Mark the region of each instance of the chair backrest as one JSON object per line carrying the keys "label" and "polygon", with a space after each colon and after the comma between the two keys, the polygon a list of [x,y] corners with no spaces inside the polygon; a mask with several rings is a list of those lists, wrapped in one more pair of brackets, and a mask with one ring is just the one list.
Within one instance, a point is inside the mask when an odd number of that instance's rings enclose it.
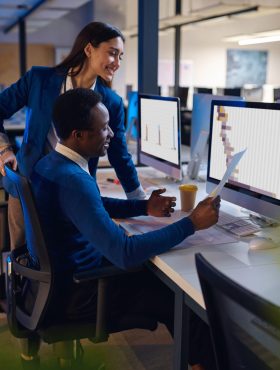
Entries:
{"label": "chair backrest", "polygon": [[22,208],[25,226],[25,230],[26,242],[30,255],[34,258],[35,262],[39,264],[40,270],[46,271],[50,271],[50,263],[48,254],[46,246],[41,228],[37,211],[30,183],[25,177],[6,166],[5,165],[6,175],[9,180],[15,187],[17,191],[18,195]]}
{"label": "chair backrest", "polygon": [[242,369],[255,370],[280,369],[280,307],[276,306],[244,288],[227,277],[213,266],[200,254],[195,254],[196,265],[206,307],[216,357],[217,365],[219,370],[237,370]]}
{"label": "chair backrest", "polygon": [[[24,218],[25,231],[26,237],[26,246],[21,249],[17,249],[11,252],[10,261],[12,265],[11,269],[18,274],[31,280],[37,282],[36,296],[34,298],[34,304],[32,310],[28,313],[19,306],[17,300],[14,296],[14,288],[7,292],[10,303],[17,307],[12,307],[11,314],[16,316],[9,319],[14,325],[16,320],[27,329],[35,330],[42,318],[46,308],[46,304],[50,294],[52,278],[52,270],[48,253],[41,228],[37,211],[30,183],[27,179],[7,166],[5,168],[7,178],[16,190],[21,204]],[[32,258],[32,266],[21,266],[18,260],[21,256],[21,250],[29,253]],[[11,285],[15,284],[14,281]]]}

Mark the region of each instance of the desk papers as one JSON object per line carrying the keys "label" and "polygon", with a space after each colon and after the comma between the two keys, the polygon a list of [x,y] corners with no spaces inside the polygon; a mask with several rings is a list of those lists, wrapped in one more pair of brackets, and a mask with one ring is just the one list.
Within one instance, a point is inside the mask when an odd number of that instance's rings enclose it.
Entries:
{"label": "desk papers", "polygon": [[[233,243],[239,240],[235,237],[213,226],[209,229],[197,231],[194,235],[188,237],[175,247],[177,249],[181,248],[185,248],[194,246],[215,245],[227,243]],[[119,222],[119,225],[129,233],[133,235],[140,234],[160,229],[161,228],[177,220],[170,218],[157,218],[150,216],[142,216],[140,217],[127,219],[127,220]]]}

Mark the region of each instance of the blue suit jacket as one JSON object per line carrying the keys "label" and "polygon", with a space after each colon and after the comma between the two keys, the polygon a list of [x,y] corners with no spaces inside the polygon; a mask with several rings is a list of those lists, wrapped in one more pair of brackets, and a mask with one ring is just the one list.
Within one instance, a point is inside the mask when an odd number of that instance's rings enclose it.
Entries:
{"label": "blue suit jacket", "polygon": [[[0,95],[0,131],[4,133],[3,120],[8,118],[24,106],[26,106],[26,126],[22,144],[17,156],[19,169],[22,174],[29,177],[35,164],[44,154],[45,147],[47,136],[51,126],[52,118],[52,111],[55,99],[59,96],[62,84],[65,80],[66,74],[58,74],[55,68],[43,67],[32,67],[23,77],[6,89]],[[131,192],[140,186],[137,175],[131,156],[128,152],[124,132],[124,112],[122,100],[117,94],[103,84],[101,80],[97,79],[95,90],[102,96],[102,101],[109,111],[110,119],[109,123],[115,135],[111,142],[108,152],[108,158],[124,188],[125,192]],[[95,175],[98,159],[92,159],[89,165],[91,173]]]}

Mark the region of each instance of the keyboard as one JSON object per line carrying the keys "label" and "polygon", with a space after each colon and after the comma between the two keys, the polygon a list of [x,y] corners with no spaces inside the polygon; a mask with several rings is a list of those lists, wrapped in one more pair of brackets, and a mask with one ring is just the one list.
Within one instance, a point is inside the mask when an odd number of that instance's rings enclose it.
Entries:
{"label": "keyboard", "polygon": [[249,220],[238,217],[233,216],[226,213],[220,210],[219,215],[219,219],[217,225],[225,230],[230,232],[238,236],[246,236],[257,232],[261,230],[260,226],[254,223],[253,223]]}

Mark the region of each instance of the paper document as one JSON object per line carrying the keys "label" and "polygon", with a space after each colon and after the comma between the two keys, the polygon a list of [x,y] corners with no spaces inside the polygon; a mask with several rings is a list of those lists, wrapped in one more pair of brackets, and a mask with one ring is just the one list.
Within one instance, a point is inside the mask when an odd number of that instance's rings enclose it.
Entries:
{"label": "paper document", "polygon": [[192,235],[183,240],[182,242],[175,247],[175,249],[182,249],[195,246],[206,246],[224,244],[231,243],[235,243],[237,240],[237,238],[231,235],[226,233],[219,229],[214,226],[211,227],[207,229],[197,231]]}
{"label": "paper document", "polygon": [[[203,230],[197,231],[192,235],[188,237],[175,247],[177,249],[186,248],[195,246],[214,245],[236,242],[237,238],[213,226],[213,227]],[[141,216],[136,218],[132,218],[119,222],[119,225],[129,233],[133,235],[137,235],[157,230],[170,224],[180,218],[184,216],[178,211],[176,217],[175,215],[175,220],[171,218],[157,218],[150,216]]]}
{"label": "paper document", "polygon": [[209,194],[209,197],[214,197],[219,196],[224,186],[228,180],[230,176],[234,170],[247,149],[246,149],[242,151],[237,153],[232,157],[231,161],[228,166],[222,179],[215,189]]}

